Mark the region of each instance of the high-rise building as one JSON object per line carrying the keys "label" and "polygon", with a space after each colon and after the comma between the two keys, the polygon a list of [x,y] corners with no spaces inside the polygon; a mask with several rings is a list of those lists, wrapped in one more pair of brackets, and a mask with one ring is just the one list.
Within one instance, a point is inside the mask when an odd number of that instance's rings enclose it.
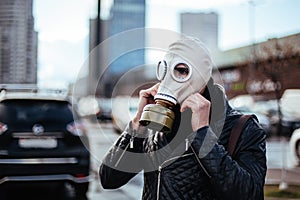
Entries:
{"label": "high-rise building", "polygon": [[213,53],[218,51],[218,16],[216,13],[212,12],[210,13],[182,13],[180,18],[181,20],[181,33],[191,36],[196,37],[203,41],[206,45],[212,52]]}
{"label": "high-rise building", "polygon": [[37,48],[38,42],[37,33],[34,29],[34,19],[32,13],[32,8],[33,0],[0,0],[0,83],[11,84],[37,84]]}
{"label": "high-rise building", "polygon": [[[89,69],[90,73],[89,77],[94,77],[99,80],[90,79],[92,86],[96,81],[98,85],[97,92],[106,96],[110,96],[112,88],[115,83],[120,76],[127,71],[137,66],[145,65],[145,52],[144,48],[134,48],[137,47],[144,47],[145,43],[145,32],[141,30],[127,34],[126,31],[130,31],[137,28],[145,28],[145,0],[115,0],[110,11],[110,17],[106,20],[101,20],[100,26],[100,31],[101,41],[112,37],[116,39],[109,39],[109,44],[105,47],[105,51],[100,49],[94,49],[97,34],[94,32],[99,30],[94,26],[97,26],[96,20],[90,20],[90,50],[91,52],[89,61],[90,63]],[[118,34],[124,34],[124,37],[118,37]],[[128,51],[121,49],[131,49]],[[94,91],[93,86],[91,91]],[[109,66],[105,65],[109,64]]]}
{"label": "high-rise building", "polygon": [[[132,29],[145,27],[145,0],[114,0],[114,4],[111,10],[111,19],[109,32],[110,36],[124,32]],[[118,55],[114,55],[116,51],[114,49],[125,47],[129,47],[133,45],[143,47],[145,43],[145,34],[126,34],[125,40],[116,40],[116,42],[113,41],[110,52],[111,56],[114,57],[118,56],[118,58],[112,63],[110,67],[110,71],[115,74],[119,74],[135,66],[144,64],[144,49],[137,49],[129,52],[125,52],[122,56]]]}

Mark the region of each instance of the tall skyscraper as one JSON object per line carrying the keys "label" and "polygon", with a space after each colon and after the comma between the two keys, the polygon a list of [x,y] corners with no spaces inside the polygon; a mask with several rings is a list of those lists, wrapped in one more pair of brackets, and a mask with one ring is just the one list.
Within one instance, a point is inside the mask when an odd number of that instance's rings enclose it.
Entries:
{"label": "tall skyscraper", "polygon": [[[114,0],[114,4],[111,10],[111,20],[109,32],[110,36],[126,31],[137,28],[145,28],[145,0]],[[127,52],[115,60],[110,67],[110,71],[115,74],[119,74],[135,66],[144,64],[144,49],[139,49],[129,52]],[[120,55],[114,55],[115,48],[120,48],[123,46],[132,46],[132,44],[143,47],[145,43],[145,34],[140,34],[136,35],[127,35],[120,43],[119,39],[118,42],[112,44],[110,52],[111,56],[115,57]]]}
{"label": "tall skyscraper", "polygon": [[216,13],[212,12],[210,13],[182,13],[180,18],[181,20],[181,33],[191,36],[197,37],[198,38],[202,40],[212,52],[212,53],[217,52],[218,52],[218,16]]}
{"label": "tall skyscraper", "polygon": [[0,0],[0,83],[11,84],[37,84],[37,48],[38,42],[37,33],[34,29],[34,19],[32,13],[32,8],[33,0]]}
{"label": "tall skyscraper", "polygon": [[[109,96],[115,83],[120,76],[127,71],[137,66],[144,65],[145,59],[145,50],[140,48],[135,49],[134,47],[144,47],[145,43],[145,31],[137,31],[131,34],[123,33],[138,28],[145,28],[145,0],[115,0],[110,11],[110,17],[106,20],[100,23],[101,27],[100,29],[101,41],[111,37],[118,38],[116,39],[110,39],[108,45],[105,50],[99,50],[91,54],[90,53],[89,66],[89,73],[91,78],[89,82],[93,84],[98,81],[97,92],[99,95]],[[95,31],[97,31],[96,24],[97,26],[96,20],[90,20],[90,51],[95,47],[96,35]],[[123,34],[127,36],[122,37],[118,37],[118,34]],[[122,49],[130,49],[130,51],[122,51]],[[109,66],[106,66],[102,63],[109,63]],[[95,57],[95,53],[100,54]]]}

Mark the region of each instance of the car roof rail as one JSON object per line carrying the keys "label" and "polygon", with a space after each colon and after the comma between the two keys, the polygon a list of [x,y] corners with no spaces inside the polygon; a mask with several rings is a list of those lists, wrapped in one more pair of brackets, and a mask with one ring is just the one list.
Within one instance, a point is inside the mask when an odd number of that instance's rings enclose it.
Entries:
{"label": "car roof rail", "polygon": [[68,94],[68,90],[66,89],[58,89],[40,88],[35,84],[0,84],[0,93],[2,96],[10,92],[22,92],[31,93],[55,95],[66,95]]}
{"label": "car roof rail", "polygon": [[68,90],[66,89],[54,89],[44,88],[40,88],[42,89],[38,89],[37,92],[40,93],[52,94],[59,95],[66,95],[68,94]]}
{"label": "car roof rail", "polygon": [[38,88],[36,84],[0,84],[0,89],[1,93],[6,92],[12,91],[16,92],[14,91],[21,92],[37,92],[38,90]]}

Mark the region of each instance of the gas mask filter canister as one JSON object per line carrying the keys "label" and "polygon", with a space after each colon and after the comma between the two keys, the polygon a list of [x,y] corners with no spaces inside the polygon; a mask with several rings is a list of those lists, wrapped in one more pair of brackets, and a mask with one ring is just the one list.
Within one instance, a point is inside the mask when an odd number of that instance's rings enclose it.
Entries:
{"label": "gas mask filter canister", "polygon": [[140,120],[140,124],[156,131],[171,132],[175,115],[173,109],[176,104],[180,104],[189,96],[194,93],[199,92],[204,88],[211,76],[212,68],[212,63],[210,55],[208,51],[201,41],[195,38],[185,37],[170,45],[163,61],[160,61],[157,66],[156,72],[157,78],[160,82],[160,84],[157,93],[154,98],[156,104],[149,104],[145,106]]}

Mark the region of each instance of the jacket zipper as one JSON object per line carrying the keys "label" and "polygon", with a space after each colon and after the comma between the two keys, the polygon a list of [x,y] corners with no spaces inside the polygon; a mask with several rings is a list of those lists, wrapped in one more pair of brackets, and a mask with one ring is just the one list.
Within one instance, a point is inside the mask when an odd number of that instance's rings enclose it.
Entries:
{"label": "jacket zipper", "polygon": [[159,166],[158,171],[158,177],[157,192],[157,198],[155,199],[159,200],[160,186],[161,172],[162,168],[163,167]]}
{"label": "jacket zipper", "polygon": [[187,154],[179,156],[174,157],[164,161],[158,168],[158,177],[157,192],[157,198],[155,199],[159,200],[160,188],[161,180],[161,176],[164,163],[165,164],[173,160],[180,158],[186,157],[194,154],[192,153],[188,153],[190,154]]}
{"label": "jacket zipper", "polygon": [[196,153],[193,147],[192,146],[191,144],[190,146],[192,150],[194,155],[195,155],[196,159],[200,166],[208,177],[211,179],[212,177],[204,167]]}
{"label": "jacket zipper", "polygon": [[130,141],[126,146],[121,155],[117,161],[114,166],[116,167],[120,164],[119,163],[127,150],[130,145]]}
{"label": "jacket zipper", "polygon": [[117,161],[115,165],[115,167],[117,167],[122,158],[129,147],[132,149],[134,148],[134,141],[135,133],[134,131],[133,136],[132,134],[129,142],[126,146],[121,155]]}

